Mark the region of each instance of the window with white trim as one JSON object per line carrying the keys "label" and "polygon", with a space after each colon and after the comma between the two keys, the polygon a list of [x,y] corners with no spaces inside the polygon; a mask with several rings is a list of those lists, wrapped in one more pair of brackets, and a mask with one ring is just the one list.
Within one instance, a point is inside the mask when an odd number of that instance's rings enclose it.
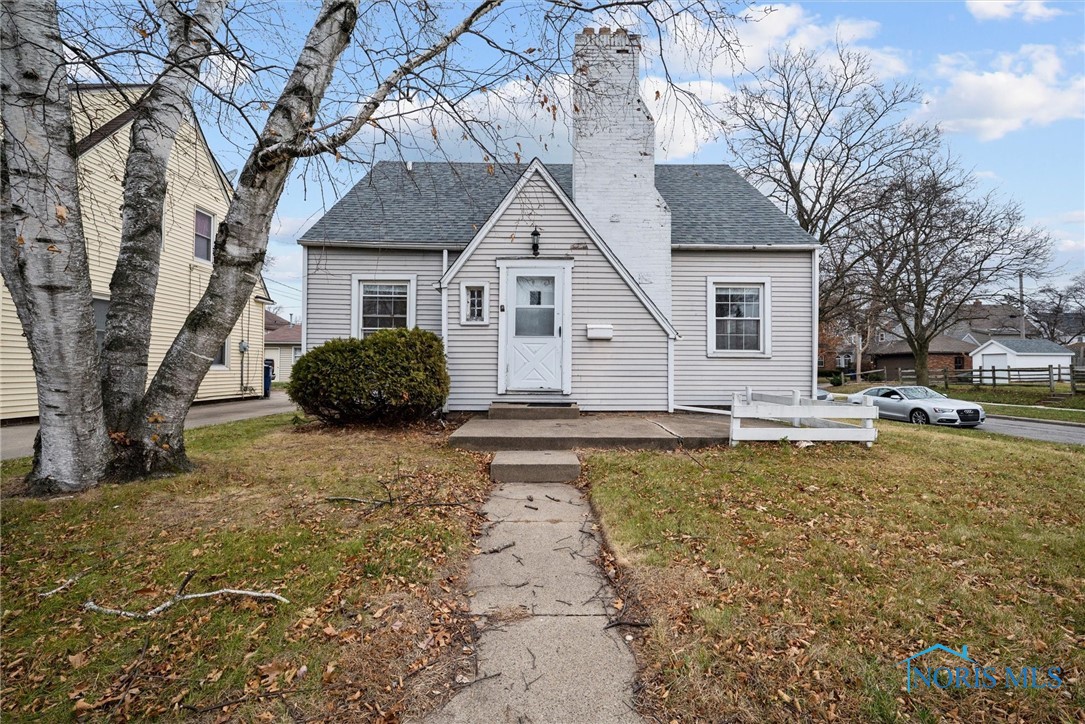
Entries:
{"label": "window with white trim", "polygon": [[213,235],[214,221],[213,216],[198,209],[195,210],[194,233],[194,256],[198,259],[208,261],[212,261],[213,245]]}
{"label": "window with white trim", "polygon": [[295,365],[302,355],[302,349],[300,346],[292,347],[292,360]]}
{"label": "window with white trim", "polygon": [[745,352],[760,353],[764,352],[764,286],[760,284],[739,285],[728,283],[717,283],[713,285],[714,301],[714,338],[713,349],[717,352]]}
{"label": "window with white trim", "polygon": [[381,329],[398,328],[406,328],[410,326],[409,308],[412,301],[410,297],[410,286],[409,282],[379,281],[362,281],[360,292],[360,316],[361,336],[364,337]]}
{"label": "window with white trim", "polygon": [[228,356],[227,354],[229,339],[227,338],[216,353],[212,361],[212,367],[227,367]]}
{"label": "window with white trim", "polygon": [[461,324],[468,325],[485,325],[489,323],[489,282],[461,282],[460,290]]}

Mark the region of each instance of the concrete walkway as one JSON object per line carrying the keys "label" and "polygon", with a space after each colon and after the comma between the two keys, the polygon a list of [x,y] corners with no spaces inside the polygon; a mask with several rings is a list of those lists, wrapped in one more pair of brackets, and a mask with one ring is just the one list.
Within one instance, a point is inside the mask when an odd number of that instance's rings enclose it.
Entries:
{"label": "concrete walkway", "polygon": [[[270,398],[264,398],[201,404],[194,405],[190,410],[185,422],[186,429],[247,419],[294,411],[296,407],[283,390],[272,390]],[[38,429],[37,424],[0,426],[0,459],[9,459],[33,455],[33,445]]]}
{"label": "concrete walkway", "polygon": [[426,724],[585,722],[596,724],[642,721],[633,709],[634,659],[618,628],[605,628],[618,615],[612,604],[615,594],[595,564],[600,547],[592,526],[590,509],[576,487],[554,483],[508,483],[498,487],[484,509],[491,523],[478,545],[482,552],[474,559],[468,585],[473,594],[471,612],[479,618],[480,637],[476,649],[477,669],[469,674],[462,689],[446,706],[425,719]]}
{"label": "concrete walkway", "polygon": [[612,448],[673,450],[679,447],[694,448],[725,444],[729,439],[730,418],[726,415],[688,413],[640,415],[616,413],[581,415],[575,419],[489,419],[480,416],[472,418],[451,434],[449,444],[456,448],[479,451],[510,450],[565,450],[583,448]]}

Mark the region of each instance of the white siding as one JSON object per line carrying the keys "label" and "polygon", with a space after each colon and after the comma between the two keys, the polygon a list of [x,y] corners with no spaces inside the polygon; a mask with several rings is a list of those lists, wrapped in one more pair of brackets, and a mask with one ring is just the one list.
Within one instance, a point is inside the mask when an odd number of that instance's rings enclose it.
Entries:
{"label": "white siding", "polygon": [[[306,342],[310,349],[334,338],[345,338],[357,333],[351,327],[352,274],[372,274],[394,279],[405,274],[416,275],[416,326],[441,335],[441,295],[433,288],[443,273],[441,251],[409,251],[311,246],[307,252],[308,264],[306,286],[307,303]],[[454,256],[450,254],[450,263]]]}
{"label": "white siding", "polygon": [[[528,183],[448,286],[448,353],[452,390],[448,408],[455,410],[484,410],[494,400],[565,400],[577,402],[584,410],[667,410],[667,335],[541,178]],[[566,323],[572,343],[572,394],[566,398],[558,393],[550,395],[497,395],[498,372],[499,276],[496,259],[530,255],[531,232],[537,225],[540,232],[540,258],[573,258],[571,317],[567,309]],[[460,318],[460,284],[464,282],[490,282],[489,326],[462,326]],[[586,337],[586,323],[612,323],[615,337],[610,341],[589,341]]]}
{"label": "white siding", "polygon": [[302,345],[271,343],[265,343],[265,359],[274,360],[275,368],[275,373],[274,382],[288,382],[290,379],[294,358],[293,350],[296,348],[300,350]]}
{"label": "white siding", "polygon": [[[681,337],[675,343],[675,405],[716,405],[729,403],[731,393],[749,386],[761,391],[799,389],[811,394],[813,347],[812,252],[757,251],[674,251],[672,260],[673,323]],[[716,358],[707,355],[707,278],[714,276],[742,279],[768,277],[771,281],[771,358]]]}

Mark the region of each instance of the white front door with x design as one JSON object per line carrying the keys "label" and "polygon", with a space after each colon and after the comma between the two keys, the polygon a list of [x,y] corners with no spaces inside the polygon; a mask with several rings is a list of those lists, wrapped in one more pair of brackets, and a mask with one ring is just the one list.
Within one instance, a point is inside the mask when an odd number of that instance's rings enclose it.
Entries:
{"label": "white front door with x design", "polygon": [[564,331],[564,276],[562,270],[551,268],[507,268],[505,286],[506,313],[502,317],[502,323],[507,325],[506,338],[507,391],[561,391],[563,386]]}

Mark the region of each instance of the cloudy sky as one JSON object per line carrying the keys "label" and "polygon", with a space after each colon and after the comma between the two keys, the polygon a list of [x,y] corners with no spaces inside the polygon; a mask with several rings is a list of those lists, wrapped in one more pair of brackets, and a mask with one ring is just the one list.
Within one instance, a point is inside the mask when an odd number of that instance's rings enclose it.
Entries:
{"label": "cloudy sky", "polygon": [[[784,46],[830,48],[838,38],[869,53],[879,74],[886,80],[913,80],[921,86],[927,99],[915,119],[939,123],[952,150],[974,171],[981,182],[1022,203],[1030,222],[1045,226],[1056,240],[1058,280],[1085,269],[1085,3],[1006,0],[944,0],[922,2],[808,2],[776,5],[759,21],[740,25],[739,34],[747,65],[758,66],[770,49]],[[266,273],[271,293],[287,313],[300,317],[301,255],[295,239],[340,195],[358,171],[348,171],[337,185],[322,184],[314,178],[293,182],[282,199],[269,251],[275,262]],[[656,110],[661,128],[658,153],[660,161],[714,163],[729,161],[725,142],[694,132],[673,108],[661,107]],[[734,85],[734,73],[726,63],[708,64],[702,56],[677,55],[669,70],[703,95],[719,99]],[[568,161],[567,134],[551,126],[530,128],[545,138],[527,151],[557,162]],[[647,62],[644,96],[651,100],[660,84],[658,64]],[[460,152],[466,160],[478,160],[476,151],[465,148]],[[424,151],[418,150],[413,160],[424,160]],[[227,158],[235,151],[223,148]]]}

